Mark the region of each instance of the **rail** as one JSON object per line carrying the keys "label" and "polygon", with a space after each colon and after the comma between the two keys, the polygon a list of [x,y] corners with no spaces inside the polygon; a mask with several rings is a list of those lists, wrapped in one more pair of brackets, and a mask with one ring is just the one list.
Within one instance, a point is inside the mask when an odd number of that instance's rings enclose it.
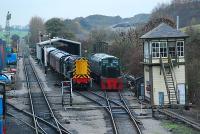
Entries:
{"label": "rail", "polygon": [[[92,97],[89,97],[86,95],[80,92],[76,91],[73,91],[76,93],[94,102],[101,106],[103,105],[98,101],[95,101],[97,100],[90,98]],[[115,126],[116,128],[116,126],[113,120],[112,121],[113,117],[112,119],[113,116],[108,107],[104,107],[107,112],[108,112],[110,117],[111,117],[112,126],[114,133],[116,129]]]}
{"label": "rail", "polygon": [[137,132],[138,134],[142,134],[142,132],[138,124],[138,122],[136,118],[134,117],[127,104],[122,94],[121,95],[121,91],[119,91],[119,95],[121,100],[126,108],[128,113],[129,113],[131,119],[134,123],[135,128],[136,126]]}
{"label": "rail", "polygon": [[[138,124],[143,124],[134,116],[129,108],[124,99],[125,98],[121,98],[120,100],[124,100],[124,102],[125,104],[121,104],[117,101],[117,102],[113,100],[111,100],[108,96],[106,90],[104,93],[105,95],[103,96],[96,93],[92,91],[87,92],[92,94],[89,96],[83,93],[76,91],[73,92],[80,94],[78,95],[81,95],[86,98],[96,103],[101,106],[104,106],[104,107],[109,114],[110,115],[113,129],[114,134],[115,133],[116,134],[120,133],[117,131],[119,131],[116,126],[115,120],[112,114],[112,108],[114,108],[114,106],[111,106],[111,103],[116,105],[120,107],[119,108],[123,110],[128,114],[129,118],[130,119],[137,130],[135,131],[139,134],[143,134],[142,133]],[[106,100],[107,106],[105,106],[104,105],[100,103],[99,99],[96,100],[92,97],[91,96],[93,94],[95,96],[99,98],[103,98],[101,99]],[[126,104],[126,105],[125,107],[124,105]]]}
{"label": "rail", "polygon": [[159,112],[166,115],[179,120],[187,124],[200,131],[200,124],[191,120],[184,117],[183,116],[169,110],[165,109],[158,109],[158,113]]}
{"label": "rail", "polygon": [[[17,107],[10,103],[6,102],[7,106],[8,106],[14,109],[14,110],[19,112],[27,116],[32,117],[33,117],[33,114],[24,110]],[[38,121],[39,122],[43,123],[50,127],[53,127],[54,129],[58,128],[53,124],[52,124],[45,120],[40,117],[39,117],[35,115],[35,117]],[[63,129],[61,129],[63,133],[68,133]]]}
{"label": "rail", "polygon": [[113,115],[112,108],[110,102],[108,98],[107,92],[105,91],[104,91],[106,99],[107,105],[108,105],[109,113],[110,113],[113,126],[114,133],[117,134],[119,133],[117,128],[116,125]]}
{"label": "rail", "polygon": [[51,107],[48,100],[43,88],[42,84],[41,84],[38,76],[35,69],[30,61],[30,60],[29,58],[29,63],[37,80],[38,82],[38,84],[42,92],[44,99],[45,97],[46,104],[47,104],[50,111],[51,115],[55,122],[58,129],[57,129],[60,134],[62,134],[60,127],[56,118],[55,117],[55,116]]}
{"label": "rail", "polygon": [[[58,121],[55,116],[53,111],[50,105],[44,90],[39,78],[37,73],[30,60],[28,56],[28,66],[29,64],[37,81],[39,87],[41,91],[43,98],[44,96],[45,103],[46,103],[51,115],[51,116],[54,121],[53,120],[54,124],[55,122],[56,128],[54,128],[57,132],[61,134],[64,133],[71,133],[63,127]],[[30,88],[30,86],[27,70],[26,65],[24,62],[25,69],[26,67],[25,71],[27,79],[26,79],[29,86]],[[43,133],[46,133],[43,129],[39,124],[37,121],[37,119],[34,120],[36,120],[35,123],[36,127],[37,127],[43,131]],[[33,105],[33,101],[32,97],[29,99],[32,101],[32,105]],[[31,95],[31,91],[29,87],[29,94]],[[36,117],[35,112],[33,116],[35,119]],[[34,112],[34,105],[32,109]],[[37,131],[36,133],[38,133]]]}
{"label": "rail", "polygon": [[[6,114],[11,117],[18,120],[26,125],[35,131],[37,131],[36,128],[29,123],[24,121],[24,120],[21,119],[11,113],[7,112]],[[43,133],[39,131],[38,133],[40,134],[44,134]]]}
{"label": "rail", "polygon": [[33,120],[35,129],[34,129],[36,134],[38,134],[37,121],[35,117],[35,113],[32,99],[31,90],[30,84],[29,81],[28,83],[29,79],[27,71],[27,68],[25,64],[25,57],[23,54],[23,63],[24,69],[26,80],[28,91],[29,99],[31,107],[31,111],[33,115]]}

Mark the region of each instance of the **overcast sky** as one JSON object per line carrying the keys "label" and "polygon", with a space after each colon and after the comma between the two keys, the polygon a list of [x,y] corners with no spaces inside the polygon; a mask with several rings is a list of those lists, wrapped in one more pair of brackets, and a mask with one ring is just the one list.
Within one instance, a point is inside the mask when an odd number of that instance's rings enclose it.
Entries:
{"label": "overcast sky", "polygon": [[172,0],[1,0],[0,15],[0,25],[5,26],[5,18],[8,10],[9,11],[10,11],[12,15],[11,25],[24,25],[28,24],[31,17],[36,15],[41,17],[45,20],[49,20],[48,19],[53,17],[68,18],[72,19],[76,17],[85,17],[89,15],[98,14],[106,15],[111,16],[116,16],[118,15],[124,18],[125,17],[131,17],[139,13],[150,13],[154,7],[160,3],[168,3]]}

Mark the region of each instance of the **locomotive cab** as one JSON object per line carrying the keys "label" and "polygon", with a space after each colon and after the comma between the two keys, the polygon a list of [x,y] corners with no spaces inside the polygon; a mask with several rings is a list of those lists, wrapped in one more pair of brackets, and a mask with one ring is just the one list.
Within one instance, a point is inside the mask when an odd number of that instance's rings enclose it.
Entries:
{"label": "locomotive cab", "polygon": [[120,70],[119,59],[107,58],[108,59],[103,59],[102,62],[102,76],[105,77],[110,77],[115,78],[120,76],[121,75]]}

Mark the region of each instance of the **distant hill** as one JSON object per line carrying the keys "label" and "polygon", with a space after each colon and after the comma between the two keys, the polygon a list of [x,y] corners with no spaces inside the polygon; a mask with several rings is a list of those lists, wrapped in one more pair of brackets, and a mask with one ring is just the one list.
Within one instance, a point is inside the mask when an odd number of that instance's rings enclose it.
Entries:
{"label": "distant hill", "polygon": [[143,23],[141,24],[148,22],[150,15],[148,14],[139,14],[129,18],[122,18],[119,16],[114,16],[96,15],[91,15],[84,18],[82,17],[78,17],[72,20],[68,19],[65,20],[65,23],[69,30],[73,32],[77,35],[79,35],[87,33],[93,29],[103,28],[107,28],[114,27],[112,28],[119,27],[128,27],[132,26],[137,25],[140,23]]}

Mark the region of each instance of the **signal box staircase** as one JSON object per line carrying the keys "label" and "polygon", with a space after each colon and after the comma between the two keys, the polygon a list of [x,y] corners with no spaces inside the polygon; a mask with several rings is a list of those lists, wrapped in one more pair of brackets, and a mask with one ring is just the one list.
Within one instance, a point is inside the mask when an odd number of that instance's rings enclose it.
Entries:
{"label": "signal box staircase", "polygon": [[163,104],[175,105],[179,103],[178,100],[178,95],[176,86],[176,82],[177,84],[174,70],[174,67],[171,59],[172,58],[168,59],[168,63],[163,63],[162,57],[160,60],[161,66],[161,72],[163,72],[163,75],[164,79],[167,92],[168,101]]}

